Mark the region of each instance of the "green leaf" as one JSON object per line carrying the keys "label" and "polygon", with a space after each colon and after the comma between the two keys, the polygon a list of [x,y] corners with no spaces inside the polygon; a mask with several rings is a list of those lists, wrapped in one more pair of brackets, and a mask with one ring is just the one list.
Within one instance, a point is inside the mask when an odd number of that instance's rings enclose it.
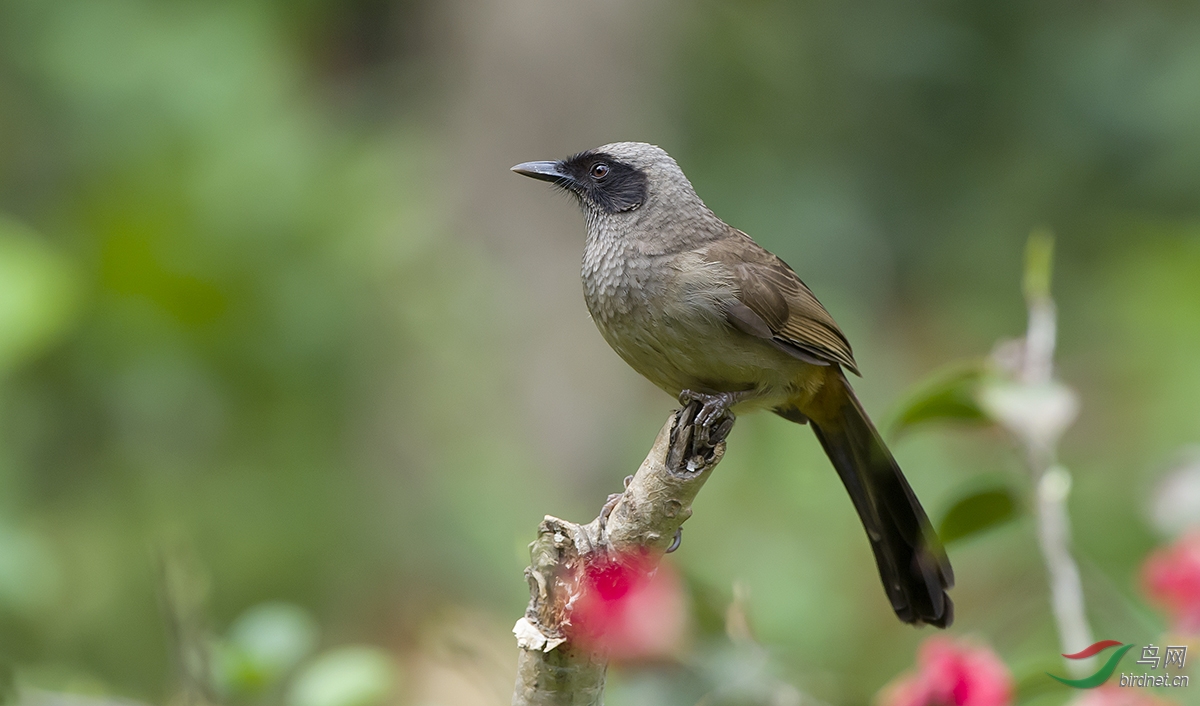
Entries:
{"label": "green leaf", "polygon": [[976,402],[976,392],[988,371],[983,362],[973,362],[940,372],[918,385],[894,416],[890,426],[893,437],[922,424],[937,421],[964,422],[974,424],[985,424],[989,422],[989,418]]}
{"label": "green leaf", "polygon": [[1018,505],[1014,492],[1007,488],[993,488],[972,493],[958,500],[944,516],[938,528],[938,535],[944,543],[949,543],[999,525],[1012,519],[1017,515]]}
{"label": "green leaf", "polygon": [[358,646],[340,648],[322,654],[298,676],[288,694],[287,706],[373,706],[384,701],[394,688],[396,675],[392,660],[385,652],[371,647]]}
{"label": "green leaf", "polygon": [[77,276],[69,262],[30,230],[0,215],[0,374],[33,357],[57,340],[75,320],[79,302]]}

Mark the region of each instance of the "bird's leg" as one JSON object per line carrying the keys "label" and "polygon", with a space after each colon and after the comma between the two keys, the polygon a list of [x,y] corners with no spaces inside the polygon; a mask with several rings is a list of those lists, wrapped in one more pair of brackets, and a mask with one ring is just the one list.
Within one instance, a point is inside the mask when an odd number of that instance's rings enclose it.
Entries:
{"label": "bird's leg", "polygon": [[708,394],[696,392],[686,388],[679,394],[679,402],[685,406],[694,401],[700,403],[700,408],[696,415],[694,423],[697,433],[697,441],[704,445],[708,445],[711,433],[719,422],[726,417],[731,420],[735,417],[731,410],[732,406],[744,400],[752,397],[756,394],[754,390]]}

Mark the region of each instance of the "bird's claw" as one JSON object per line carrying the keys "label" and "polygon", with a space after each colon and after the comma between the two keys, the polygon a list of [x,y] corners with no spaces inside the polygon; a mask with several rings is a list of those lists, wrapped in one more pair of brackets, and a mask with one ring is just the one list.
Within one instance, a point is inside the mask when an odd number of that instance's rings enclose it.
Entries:
{"label": "bird's claw", "polygon": [[729,393],[705,394],[686,389],[679,394],[679,403],[685,406],[693,402],[700,404],[693,423],[696,430],[696,442],[703,446],[710,446],[724,438],[732,427],[733,413],[730,409],[735,400],[735,394]]}
{"label": "bird's claw", "polygon": [[613,511],[623,496],[623,493],[614,493],[609,495],[599,514],[600,526],[603,528],[606,524]]}
{"label": "bird's claw", "polygon": [[665,551],[666,554],[672,553],[678,549],[681,544],[682,536],[682,527],[678,527],[674,537],[672,543]]}
{"label": "bird's claw", "polygon": [[[625,493],[614,493],[609,495],[605,503],[600,512],[599,518],[601,527],[605,526],[611,514]],[[635,477],[632,475],[627,475],[623,481],[623,487],[627,490]]]}

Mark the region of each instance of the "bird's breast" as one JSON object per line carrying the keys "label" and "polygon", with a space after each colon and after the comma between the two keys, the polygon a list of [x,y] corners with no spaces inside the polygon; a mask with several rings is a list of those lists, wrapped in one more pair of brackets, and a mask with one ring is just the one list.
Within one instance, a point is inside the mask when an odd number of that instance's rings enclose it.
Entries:
{"label": "bird's breast", "polygon": [[610,346],[634,369],[661,388],[675,395],[683,388],[710,391],[749,389],[765,383],[763,371],[778,368],[777,351],[738,332],[726,321],[723,302],[736,296],[729,277],[717,266],[693,252],[649,255],[633,252],[619,244],[592,243],[585,252],[582,271],[585,298],[594,322]]}

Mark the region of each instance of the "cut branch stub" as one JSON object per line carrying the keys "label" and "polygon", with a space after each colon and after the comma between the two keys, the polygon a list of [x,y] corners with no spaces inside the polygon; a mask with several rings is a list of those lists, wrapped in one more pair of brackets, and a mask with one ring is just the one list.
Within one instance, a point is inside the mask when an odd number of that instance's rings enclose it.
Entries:
{"label": "cut branch stub", "polygon": [[552,649],[566,639],[562,629],[566,621],[566,611],[576,591],[576,586],[570,580],[578,563],[577,534],[582,530],[579,526],[547,515],[539,526],[538,537],[531,545],[531,564],[525,572],[531,590],[531,600],[525,617],[539,628],[546,641],[539,645],[530,645],[535,649]]}

